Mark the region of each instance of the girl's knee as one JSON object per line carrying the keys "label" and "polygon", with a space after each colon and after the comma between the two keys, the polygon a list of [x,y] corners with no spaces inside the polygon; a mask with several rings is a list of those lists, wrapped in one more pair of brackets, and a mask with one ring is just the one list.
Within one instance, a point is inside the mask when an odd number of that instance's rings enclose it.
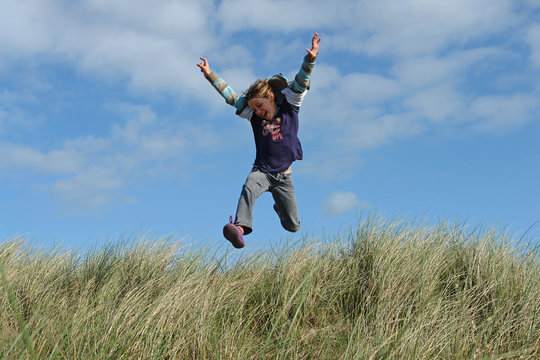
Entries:
{"label": "girl's knee", "polygon": [[300,223],[298,222],[290,222],[288,223],[282,223],[283,228],[288,231],[292,233],[299,231],[300,227]]}

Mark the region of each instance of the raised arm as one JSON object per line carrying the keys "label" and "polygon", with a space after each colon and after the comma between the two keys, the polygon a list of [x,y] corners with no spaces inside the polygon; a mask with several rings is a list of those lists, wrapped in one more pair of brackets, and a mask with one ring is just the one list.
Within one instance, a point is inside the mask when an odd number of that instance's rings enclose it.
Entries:
{"label": "raised arm", "polygon": [[318,33],[314,33],[311,43],[312,44],[311,49],[306,48],[307,53],[305,57],[302,65],[299,71],[296,75],[294,80],[290,87],[292,91],[299,93],[303,92],[309,88],[309,82],[313,67],[314,67],[317,55],[318,55],[319,44],[321,40]]}
{"label": "raised arm", "polygon": [[315,33],[312,39],[312,45],[311,49],[306,49],[307,53],[304,59],[301,67],[299,71],[296,75],[293,82],[289,86],[289,87],[282,91],[290,105],[297,111],[298,111],[303,101],[307,89],[309,89],[311,75],[318,52],[319,44],[321,39],[318,33]]}
{"label": "raised arm", "polygon": [[235,107],[238,111],[242,110],[243,104],[243,97],[239,97],[235,92],[223,79],[219,77],[211,70],[208,62],[206,58],[201,57],[202,62],[197,64],[201,71],[205,77],[220,94],[225,100],[227,104]]}

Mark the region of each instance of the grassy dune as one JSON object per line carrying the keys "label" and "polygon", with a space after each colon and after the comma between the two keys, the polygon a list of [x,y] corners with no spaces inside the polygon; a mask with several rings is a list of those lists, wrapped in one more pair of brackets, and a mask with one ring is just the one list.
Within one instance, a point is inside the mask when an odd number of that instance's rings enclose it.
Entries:
{"label": "grassy dune", "polygon": [[444,224],[435,227],[369,217],[348,234],[325,240],[323,245],[307,242],[246,256],[233,263],[226,255],[216,256],[204,250],[187,250],[169,241],[150,239],[108,247],[82,255],[59,250],[45,251],[30,248],[21,240],[5,241],[0,247],[0,359],[396,359],[481,359],[540,359],[540,269],[538,248],[520,246],[499,231]]}

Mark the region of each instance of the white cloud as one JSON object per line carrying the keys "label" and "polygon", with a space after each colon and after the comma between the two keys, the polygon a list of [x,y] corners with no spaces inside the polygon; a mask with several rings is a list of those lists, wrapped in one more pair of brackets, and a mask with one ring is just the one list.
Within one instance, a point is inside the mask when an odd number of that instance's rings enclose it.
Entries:
{"label": "white cloud", "polygon": [[[155,91],[168,90],[182,93],[185,97],[201,94],[206,84],[202,83],[194,65],[199,56],[209,53],[228,66],[240,62],[243,68],[250,66],[249,53],[242,45],[222,42],[232,32],[255,28],[263,32],[278,30],[283,32],[315,28],[328,29],[329,35],[323,34],[323,47],[328,51],[335,47],[349,52],[355,49],[372,54],[395,53],[408,56],[436,51],[448,43],[461,43],[501,31],[515,20],[510,1],[493,2],[488,0],[441,2],[427,2],[419,0],[397,1],[344,1],[337,5],[323,1],[271,1],[225,0],[218,5],[209,0],[195,2],[162,0],[151,2],[121,0],[117,1],[91,0],[74,3],[66,1],[41,0],[26,2],[16,2],[4,7],[0,19],[0,46],[14,57],[41,54],[66,59],[84,71],[108,77],[124,77],[137,89]],[[286,14],[302,14],[308,21],[287,20]],[[269,51],[278,46],[270,44],[260,44]]]}
{"label": "white cloud", "polygon": [[257,1],[245,0],[225,0],[221,2],[218,11],[218,16],[222,23],[225,30],[231,32],[249,29],[254,29],[266,32],[271,31],[291,31],[303,29],[312,29],[314,24],[320,27],[333,25],[333,21],[339,20],[337,16],[342,5],[337,6],[332,2],[312,0],[298,0],[294,1],[286,0],[261,0]]}
{"label": "white cloud", "polygon": [[65,205],[74,210],[82,210],[97,208],[106,204],[120,197],[120,194],[125,186],[125,179],[118,171],[118,169],[110,169],[100,166],[95,166],[87,168],[71,177],[60,179],[52,185],[51,191],[55,198]]}
{"label": "white cloud", "polygon": [[417,56],[416,57],[403,59],[396,62],[392,69],[392,73],[407,86],[413,89],[431,86],[437,86],[442,83],[451,84],[456,84],[460,81],[465,81],[467,72],[472,68],[495,57],[501,58],[505,56],[501,51],[495,48],[485,47],[480,48],[464,50],[457,50],[443,56],[435,56],[434,54]]}
{"label": "white cloud", "polygon": [[381,102],[387,101],[400,92],[401,88],[399,83],[393,79],[388,78],[377,74],[355,73],[351,73],[340,78],[338,88],[334,90],[342,97],[343,101],[358,104],[367,104],[372,105]]}
{"label": "white cloud", "polygon": [[393,54],[406,57],[424,54],[437,51],[448,45],[458,45],[503,31],[508,26],[516,21],[512,8],[512,1],[508,0],[499,1],[481,0],[473,1],[463,0],[439,2],[432,2],[420,0],[413,0],[403,1],[399,0],[371,1],[366,0],[351,2],[345,5],[346,10],[337,24],[346,24],[349,30],[331,37],[331,43],[338,48],[352,50],[372,55]]}
{"label": "white cloud", "polygon": [[82,155],[71,149],[54,150],[47,152],[42,152],[28,146],[10,143],[0,143],[0,168],[9,169],[31,169],[40,173],[49,174],[69,174],[81,170],[84,166],[84,159]]}
{"label": "white cloud", "polygon": [[213,2],[201,0],[196,2],[184,1],[155,0],[150,4],[145,1],[121,0],[112,1],[100,0],[88,0],[85,5],[91,12],[95,12],[98,17],[104,17],[109,18],[115,23],[124,24],[129,27],[139,28],[164,35],[177,37],[187,33],[202,29],[209,24],[206,23],[207,12],[213,10]]}
{"label": "white cloud", "polygon": [[540,0],[526,0],[526,3],[530,6],[534,8],[535,7],[540,7]]}
{"label": "white cloud", "polygon": [[330,216],[335,216],[350,212],[368,206],[367,203],[361,203],[358,199],[355,193],[351,192],[340,191],[336,191],[329,195],[323,204],[323,209],[324,213]]}
{"label": "white cloud", "polygon": [[[537,118],[540,111],[536,90],[526,93],[516,93],[520,86],[515,84],[510,88],[495,84],[509,75],[504,64],[515,58],[515,54],[511,53],[501,46],[451,51],[443,56],[422,56],[395,61],[389,73],[385,74],[355,72],[347,74],[337,66],[323,64],[316,67],[313,77],[313,86],[304,101],[304,108],[301,114],[303,139],[318,144],[316,148],[323,148],[328,150],[309,153],[311,158],[301,170],[306,173],[315,173],[322,163],[333,169],[332,175],[350,172],[350,166],[355,166],[365,150],[379,147],[396,141],[428,133],[432,135],[455,133],[458,128],[460,134],[498,133],[511,131]],[[327,157],[337,159],[348,158],[347,162],[329,162]],[[528,81],[524,77],[515,81]]]}
{"label": "white cloud", "polygon": [[0,108],[0,135],[2,134],[3,130],[3,124],[5,120],[7,117],[7,112],[4,110]]}
{"label": "white cloud", "polygon": [[491,132],[501,133],[518,127],[529,121],[536,120],[540,114],[540,109],[538,105],[538,97],[530,94],[517,94],[508,96],[483,96],[476,99],[470,106],[468,110],[468,115],[474,119],[472,127],[474,131],[482,133]]}
{"label": "white cloud", "polygon": [[414,92],[412,96],[404,99],[404,104],[410,109],[412,113],[416,114],[419,120],[423,120],[429,122],[440,123],[446,121],[453,121],[458,114],[461,115],[466,105],[466,100],[462,95],[458,93],[454,87],[447,85],[443,84]]}
{"label": "white cloud", "polygon": [[540,23],[537,23],[531,26],[530,26],[527,32],[527,40],[530,47],[531,54],[530,55],[530,59],[532,63],[536,68],[540,69]]}
{"label": "white cloud", "polygon": [[188,124],[174,124],[158,118],[154,111],[149,106],[118,104],[110,107],[127,120],[113,123],[107,136],[101,137],[87,136],[64,141],[62,147],[48,151],[42,151],[32,146],[0,141],[0,168],[9,171],[21,171],[48,175],[52,181],[51,185],[45,185],[40,187],[50,192],[60,201],[74,210],[83,210],[103,205],[108,202],[127,198],[126,189],[136,179],[167,173],[169,168],[185,168],[185,164],[190,161],[190,154],[199,154],[203,151],[215,149],[217,136],[206,126],[200,127]]}
{"label": "white cloud", "polygon": [[3,50],[1,56],[21,56],[38,53],[44,51],[49,51],[53,45],[55,35],[62,29],[63,17],[59,16],[62,10],[58,2],[47,0],[37,1],[12,1],[7,4],[4,1],[1,6],[3,11],[0,14],[0,44]]}
{"label": "white cloud", "polygon": [[213,1],[189,1],[173,2],[169,1],[145,2],[121,1],[117,2],[93,1],[72,3],[41,0],[39,1],[15,2],[3,7],[0,16],[0,47],[4,50],[0,56],[5,64],[7,57],[16,62],[18,58],[39,55],[68,62],[84,71],[106,77],[128,79],[131,85],[138,89],[154,91],[166,90],[179,92],[186,96],[193,94],[198,85],[199,76],[195,70],[195,63],[200,55],[215,46],[215,38],[212,33],[213,25],[207,15],[213,11]]}
{"label": "white cloud", "polygon": [[[226,0],[221,2],[218,11],[218,16],[226,32],[236,32],[253,29],[263,32],[286,32],[315,29],[321,32],[326,42],[325,47],[370,54],[370,55],[393,54],[404,56],[430,53],[450,44],[462,44],[499,32],[516,21],[512,8],[514,3],[510,0],[495,1],[485,0],[468,1],[464,0],[431,2],[422,0],[383,0],[379,1],[363,0],[344,0],[337,3],[316,0],[278,1],[263,0],[255,2],[247,0]],[[296,20],[301,18],[309,21]]]}
{"label": "white cloud", "polygon": [[[375,148],[397,139],[409,137],[421,133],[425,126],[426,119],[433,115],[441,116],[441,106],[435,103],[431,109],[424,99],[410,99],[409,109],[404,108],[403,100],[410,97],[410,88],[404,83],[394,78],[373,74],[355,73],[344,75],[337,69],[327,65],[315,69],[316,73],[314,83],[316,84],[306,98],[302,115],[309,119],[302,122],[308,139],[322,143],[334,153],[337,159],[345,154],[353,154],[366,149]],[[393,111],[388,110],[395,107]]]}

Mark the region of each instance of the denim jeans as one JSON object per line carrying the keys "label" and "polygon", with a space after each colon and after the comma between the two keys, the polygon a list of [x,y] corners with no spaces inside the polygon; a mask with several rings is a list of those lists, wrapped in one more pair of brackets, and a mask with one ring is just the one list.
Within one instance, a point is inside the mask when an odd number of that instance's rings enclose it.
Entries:
{"label": "denim jeans", "polygon": [[291,232],[295,232],[299,230],[300,224],[295,195],[295,191],[292,180],[292,173],[264,173],[255,167],[248,176],[243,186],[236,213],[236,223],[244,228],[244,234],[246,235],[252,232],[253,224],[253,210],[255,202],[260,195],[265,192],[270,191],[278,208],[281,223],[284,229]]}

